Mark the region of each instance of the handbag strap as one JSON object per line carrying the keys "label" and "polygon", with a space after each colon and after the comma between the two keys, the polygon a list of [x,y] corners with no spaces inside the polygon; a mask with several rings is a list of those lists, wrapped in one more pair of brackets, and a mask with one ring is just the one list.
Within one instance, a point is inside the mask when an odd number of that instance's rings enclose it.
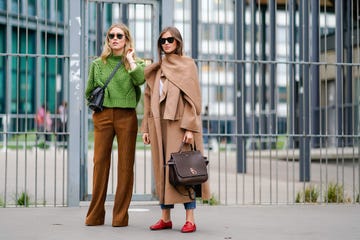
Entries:
{"label": "handbag strap", "polygon": [[[196,151],[197,150],[195,140],[194,142],[194,146],[190,143],[189,143],[191,150],[192,151]],[[180,147],[179,146],[179,151],[177,152],[181,152],[181,151],[183,147],[185,143],[186,145],[186,143],[182,141]]]}
{"label": "handbag strap", "polygon": [[111,79],[112,79],[116,72],[118,70],[122,63],[122,61],[120,61],[116,66],[112,72],[111,73],[107,80],[102,88],[105,89],[109,83]]}

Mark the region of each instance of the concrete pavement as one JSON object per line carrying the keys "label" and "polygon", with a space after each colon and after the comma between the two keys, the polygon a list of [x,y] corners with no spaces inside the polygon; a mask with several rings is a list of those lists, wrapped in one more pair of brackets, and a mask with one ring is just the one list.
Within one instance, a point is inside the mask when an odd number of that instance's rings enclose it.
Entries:
{"label": "concrete pavement", "polygon": [[23,239],[30,240],[116,240],[134,240],[138,239],[155,240],[163,239],[170,240],[195,239],[208,240],[217,240],[230,239],[235,240],[248,239],[285,240],[337,239],[356,240],[360,239],[360,229],[359,225],[360,205],[349,205],[345,204],[333,205],[320,205],[316,204],[302,205],[252,205],[230,206],[211,206],[198,204],[195,214],[198,231],[194,233],[183,234],[179,231],[184,223],[185,213],[182,205],[176,205],[172,213],[173,230],[151,231],[147,227],[159,219],[160,211],[156,202],[132,202],[129,213],[130,217],[129,226],[122,228],[115,228],[111,226],[112,202],[107,202],[106,208],[107,212],[104,226],[88,227],[84,225],[84,220],[87,210],[88,202],[82,202],[80,207],[12,208],[0,208],[0,240],[7,240]]}

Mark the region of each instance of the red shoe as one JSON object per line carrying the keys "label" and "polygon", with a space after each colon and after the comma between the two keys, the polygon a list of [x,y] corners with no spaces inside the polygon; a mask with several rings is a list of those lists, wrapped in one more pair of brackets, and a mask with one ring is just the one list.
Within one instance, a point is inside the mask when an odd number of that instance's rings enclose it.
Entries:
{"label": "red shoe", "polygon": [[164,222],[161,218],[158,222],[153,225],[150,226],[150,230],[156,230],[171,229],[172,227],[172,221]]}
{"label": "red shoe", "polygon": [[196,230],[196,226],[195,224],[190,222],[191,221],[186,221],[186,222],[183,227],[182,226],[181,232],[186,233],[195,232]]}

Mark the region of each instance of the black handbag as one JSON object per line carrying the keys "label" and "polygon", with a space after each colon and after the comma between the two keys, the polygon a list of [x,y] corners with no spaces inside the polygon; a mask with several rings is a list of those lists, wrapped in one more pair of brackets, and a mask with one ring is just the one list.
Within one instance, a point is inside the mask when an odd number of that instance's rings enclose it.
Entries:
{"label": "black handbag", "polygon": [[114,69],[108,78],[104,86],[102,87],[97,87],[92,91],[90,95],[87,99],[88,103],[88,107],[92,110],[96,112],[101,112],[103,109],[103,103],[104,99],[105,89],[116,72],[119,68],[122,62],[119,62]]}
{"label": "black handbag", "polygon": [[102,87],[96,87],[92,92],[90,96],[89,96],[87,100],[88,100],[88,107],[92,110],[96,112],[99,112],[103,110],[104,92],[104,88]]}
{"label": "black handbag", "polygon": [[196,146],[194,143],[194,149],[191,143],[191,151],[182,151],[184,143],[182,141],[179,151],[171,154],[170,159],[167,164],[169,167],[169,181],[175,188],[179,186],[184,186],[188,190],[189,196],[193,201],[193,198],[190,189],[195,190],[195,186],[200,184],[206,182],[208,178],[208,173],[207,168],[208,162],[207,157],[202,155],[200,151],[196,150]]}

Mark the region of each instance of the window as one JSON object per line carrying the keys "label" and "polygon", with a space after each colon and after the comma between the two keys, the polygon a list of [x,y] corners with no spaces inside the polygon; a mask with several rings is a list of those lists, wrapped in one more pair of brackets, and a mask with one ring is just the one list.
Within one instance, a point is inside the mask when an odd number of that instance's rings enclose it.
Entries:
{"label": "window", "polygon": [[[5,56],[0,56],[0,113],[5,113],[5,99],[6,95],[5,94],[6,88],[6,84],[5,77],[6,69],[5,60],[6,60]],[[2,24],[0,27],[0,52],[4,53],[6,51],[5,46],[6,46],[5,41],[6,37],[5,36],[5,28]]]}
{"label": "window", "polygon": [[28,15],[31,16],[36,16],[36,1],[34,0],[28,0]]}
{"label": "window", "polygon": [[[12,85],[11,96],[11,113],[27,113],[34,112],[35,100],[35,80],[36,72],[32,70],[36,68],[36,59],[31,57],[14,56],[16,57],[12,57],[11,74]],[[28,38],[17,38],[18,30],[17,28],[13,28],[12,34],[13,36],[13,53],[23,53],[21,54],[35,53],[35,48],[36,44],[35,37],[35,33],[31,31],[28,31]],[[27,34],[25,29],[20,29],[19,34],[24,36]],[[17,42],[19,39],[19,48],[17,48]]]}
{"label": "window", "polygon": [[8,1],[4,0],[0,0],[0,9],[2,10],[6,10],[6,2]]}

